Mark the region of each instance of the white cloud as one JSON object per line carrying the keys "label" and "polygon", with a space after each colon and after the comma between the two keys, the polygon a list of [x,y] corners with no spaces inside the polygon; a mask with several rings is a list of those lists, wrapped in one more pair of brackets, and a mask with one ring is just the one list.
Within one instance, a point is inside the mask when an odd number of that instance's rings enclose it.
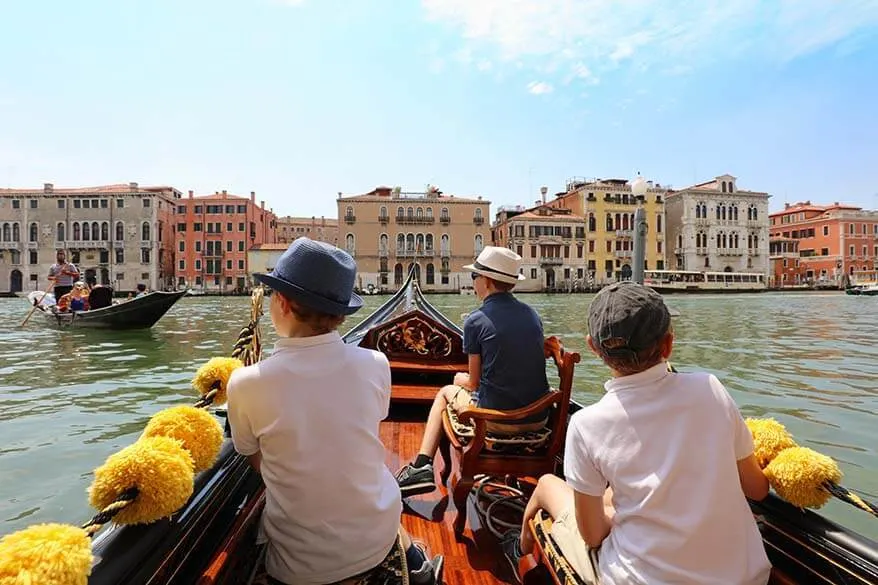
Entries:
{"label": "white cloud", "polygon": [[428,20],[449,24],[459,29],[474,59],[490,58],[494,61],[525,62],[528,68],[545,73],[554,71],[575,80],[593,83],[601,72],[632,63],[640,72],[654,67],[661,72],[679,75],[700,64],[738,57],[785,62],[847,40],[853,36],[878,26],[878,3],[874,0],[777,0],[772,3],[752,0],[421,0]]}
{"label": "white cloud", "polygon": [[551,84],[544,82],[538,82],[534,81],[529,83],[527,87],[529,92],[536,95],[539,95],[551,93],[553,91],[553,87]]}

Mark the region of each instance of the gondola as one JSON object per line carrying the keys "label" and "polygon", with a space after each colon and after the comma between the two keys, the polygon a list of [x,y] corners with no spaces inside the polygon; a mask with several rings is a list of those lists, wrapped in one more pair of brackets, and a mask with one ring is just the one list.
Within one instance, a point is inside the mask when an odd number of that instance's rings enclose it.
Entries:
{"label": "gondola", "polygon": [[[251,583],[261,548],[256,543],[257,526],[264,502],[264,485],[242,457],[234,453],[226,423],[224,444],[216,464],[196,477],[194,493],[183,508],[168,519],[144,526],[111,526],[96,536],[92,549],[96,559],[89,580],[89,585],[234,585]],[[388,466],[394,470],[412,458],[420,439],[433,394],[467,363],[461,347],[462,329],[432,306],[421,293],[413,273],[389,300],[344,335],[344,341],[384,352],[391,362],[393,384],[390,413],[380,426]],[[772,584],[865,584],[878,582],[878,544],[838,525],[813,512],[796,508],[772,495],[762,502],[750,504],[761,528],[766,549],[775,568]],[[471,496],[467,504],[467,529],[456,539],[453,528],[454,504],[444,486],[433,493],[407,499],[402,523],[414,537],[425,542],[432,553],[445,555],[444,583],[448,585],[514,583],[512,576],[506,571],[498,545]],[[527,583],[552,583],[550,574],[533,570]],[[555,464],[555,473],[562,474],[560,457]],[[249,327],[258,329],[258,317],[252,319]],[[583,407],[571,401],[570,413]],[[216,414],[222,420],[225,413],[217,408]]]}
{"label": "gondola", "polygon": [[151,328],[157,322],[186,294],[186,290],[170,292],[155,291],[139,297],[87,311],[63,312],[55,312],[52,308],[40,304],[36,309],[41,315],[44,322],[54,329],[91,328],[118,330],[143,329]]}

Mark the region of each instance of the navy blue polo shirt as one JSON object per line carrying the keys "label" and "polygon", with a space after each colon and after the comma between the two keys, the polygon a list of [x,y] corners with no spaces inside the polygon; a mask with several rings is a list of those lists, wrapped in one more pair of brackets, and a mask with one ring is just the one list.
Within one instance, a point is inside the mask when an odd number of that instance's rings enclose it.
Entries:
{"label": "navy blue polo shirt", "polygon": [[[467,317],[464,324],[463,349],[466,354],[479,354],[481,358],[481,374],[478,387],[473,396],[473,402],[480,407],[501,410],[512,410],[524,407],[536,401],[549,391],[546,373],[546,364],[542,323],[536,311],[528,305],[518,300],[510,293],[494,293],[486,298],[482,306]],[[541,420],[544,414],[533,418]]]}

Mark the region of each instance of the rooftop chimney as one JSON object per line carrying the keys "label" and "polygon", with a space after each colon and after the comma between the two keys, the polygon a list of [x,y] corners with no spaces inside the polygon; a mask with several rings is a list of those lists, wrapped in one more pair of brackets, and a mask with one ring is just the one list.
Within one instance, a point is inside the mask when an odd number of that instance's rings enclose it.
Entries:
{"label": "rooftop chimney", "polygon": [[254,203],[255,205],[255,191],[251,191],[250,194],[251,203]]}
{"label": "rooftop chimney", "polygon": [[136,182],[129,182],[129,189],[134,192],[137,192],[138,190],[138,183]]}
{"label": "rooftop chimney", "polygon": [[44,183],[44,192],[47,193],[53,193],[54,189],[54,185],[51,183]]}
{"label": "rooftop chimney", "polygon": [[194,197],[194,194],[193,190],[189,190],[188,193],[188,195],[190,199]]}
{"label": "rooftop chimney", "polygon": [[546,197],[548,189],[545,185],[540,188],[540,192],[542,197],[542,204],[545,205],[546,203]]}
{"label": "rooftop chimney", "polygon": [[265,207],[265,202],[266,201],[262,200],[260,202],[260,206],[264,211]]}
{"label": "rooftop chimney", "polygon": [[222,193],[224,196],[227,195],[227,190],[223,189],[225,190],[222,190]]}

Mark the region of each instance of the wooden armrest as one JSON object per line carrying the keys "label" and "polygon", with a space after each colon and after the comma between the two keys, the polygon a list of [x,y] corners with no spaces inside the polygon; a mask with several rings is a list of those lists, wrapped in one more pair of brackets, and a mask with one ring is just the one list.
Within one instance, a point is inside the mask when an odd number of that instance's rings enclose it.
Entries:
{"label": "wooden armrest", "polygon": [[513,422],[540,413],[559,401],[563,395],[559,392],[550,390],[547,395],[527,406],[515,410],[505,411],[468,406],[458,411],[458,418],[462,424],[473,424],[478,420],[500,422]]}

